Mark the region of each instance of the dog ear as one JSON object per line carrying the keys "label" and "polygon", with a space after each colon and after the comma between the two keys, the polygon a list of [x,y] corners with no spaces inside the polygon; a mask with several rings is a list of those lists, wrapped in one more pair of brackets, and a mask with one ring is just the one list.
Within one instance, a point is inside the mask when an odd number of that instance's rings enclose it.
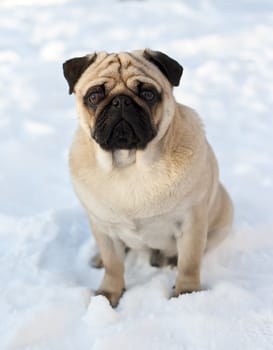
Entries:
{"label": "dog ear", "polygon": [[69,87],[69,94],[73,94],[75,84],[76,84],[80,77],[87,68],[96,60],[97,55],[95,52],[94,54],[81,57],[78,57],[70,59],[63,63],[63,73],[68,83]]}
{"label": "dog ear", "polygon": [[156,65],[160,70],[167,78],[172,85],[173,86],[178,86],[183,72],[183,67],[175,60],[163,53],[159,51],[154,51],[149,49],[145,49],[143,54],[146,59]]}

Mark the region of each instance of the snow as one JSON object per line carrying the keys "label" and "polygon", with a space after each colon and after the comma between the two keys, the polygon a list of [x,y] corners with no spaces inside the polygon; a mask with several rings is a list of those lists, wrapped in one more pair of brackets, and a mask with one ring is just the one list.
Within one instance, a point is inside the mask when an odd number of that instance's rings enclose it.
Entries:
{"label": "snow", "polygon": [[[271,111],[273,107],[273,4],[271,0],[251,1],[196,0],[188,1],[148,0],[144,1],[30,0],[1,0],[0,5],[0,158],[1,162],[0,175],[0,349],[55,350],[162,349],[224,349],[272,350],[273,346],[273,176],[273,120]],[[222,179],[234,199],[236,215],[233,231],[220,247],[205,257],[202,269],[203,291],[173,299],[168,299],[175,279],[175,270],[170,268],[158,269],[149,266],[147,256],[130,252],[126,260],[126,277],[127,289],[117,309],[112,309],[105,297],[92,295],[101,280],[103,271],[92,269],[89,265],[95,246],[85,214],[72,190],[67,163],[68,150],[77,122],[73,97],[69,96],[67,85],[62,75],[62,62],[73,56],[101,50],[113,51],[128,50],[146,47],[162,50],[181,62],[185,69],[181,84],[175,91],[178,100],[193,107],[201,114],[210,141],[218,157]]]}

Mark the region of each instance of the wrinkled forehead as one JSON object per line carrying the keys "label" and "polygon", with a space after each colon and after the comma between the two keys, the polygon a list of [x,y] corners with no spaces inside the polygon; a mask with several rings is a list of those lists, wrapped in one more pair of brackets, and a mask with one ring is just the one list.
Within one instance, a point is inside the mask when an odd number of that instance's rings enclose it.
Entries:
{"label": "wrinkled forehead", "polygon": [[160,93],[162,90],[162,84],[159,79],[160,74],[155,66],[145,59],[139,51],[133,51],[132,53],[124,52],[117,54],[111,54],[104,52],[98,53],[95,62],[86,69],[78,83],[77,90],[83,95],[93,86],[104,85],[106,89],[112,90],[116,86],[124,87],[134,91],[140,83],[148,84],[154,86]]}

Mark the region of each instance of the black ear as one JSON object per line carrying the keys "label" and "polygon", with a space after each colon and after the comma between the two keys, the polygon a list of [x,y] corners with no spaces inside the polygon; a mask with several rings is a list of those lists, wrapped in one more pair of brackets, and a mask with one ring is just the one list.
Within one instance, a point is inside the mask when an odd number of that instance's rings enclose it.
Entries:
{"label": "black ear", "polygon": [[149,49],[145,49],[144,52],[144,57],[149,61],[156,65],[160,70],[167,78],[172,85],[173,86],[178,86],[183,72],[183,67],[175,60],[163,53],[159,51],[154,51]]}
{"label": "black ear", "polygon": [[78,57],[70,59],[63,63],[63,73],[68,83],[69,87],[69,94],[73,94],[74,87],[77,82],[82,74],[89,66],[91,64],[95,61],[97,55],[95,53],[92,55],[87,55],[82,57]]}

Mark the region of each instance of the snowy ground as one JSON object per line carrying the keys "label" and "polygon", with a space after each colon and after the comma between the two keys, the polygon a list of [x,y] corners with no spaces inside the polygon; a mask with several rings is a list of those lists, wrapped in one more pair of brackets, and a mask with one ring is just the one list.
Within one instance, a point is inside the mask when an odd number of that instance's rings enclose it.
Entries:
{"label": "snowy ground", "polygon": [[[0,191],[0,349],[61,350],[156,349],[161,350],[226,349],[273,350],[273,159],[273,69],[273,4],[271,0],[238,0],[147,1],[35,0],[0,0]],[[236,211],[234,230],[224,244],[204,259],[202,278],[204,291],[167,300],[175,278],[175,271],[168,268],[161,270],[150,267],[146,257],[130,253],[126,262],[127,291],[116,310],[112,310],[103,297],[92,297],[91,291],[99,285],[102,272],[89,268],[89,261],[94,245],[84,213],[72,191],[67,166],[68,147],[77,123],[73,97],[67,95],[67,86],[62,74],[61,64],[65,60],[76,55],[103,49],[110,51],[130,50],[145,47],[162,50],[179,60],[185,68],[181,86],[174,91],[178,99],[192,106],[202,115],[209,139],[219,159],[222,179],[234,199]]]}

